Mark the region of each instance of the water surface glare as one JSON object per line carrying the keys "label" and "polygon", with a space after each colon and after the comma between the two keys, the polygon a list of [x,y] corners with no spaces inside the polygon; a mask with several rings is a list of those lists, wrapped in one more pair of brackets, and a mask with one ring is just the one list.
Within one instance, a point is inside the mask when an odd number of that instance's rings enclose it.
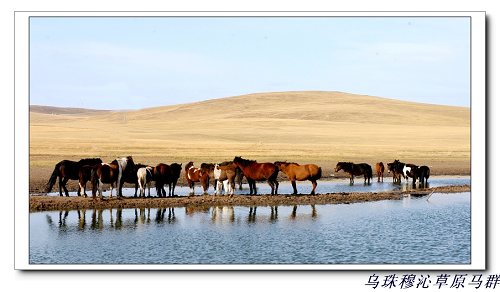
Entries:
{"label": "water surface glare", "polygon": [[29,258],[31,264],[469,264],[471,252],[470,226],[470,192],[449,194],[434,193],[429,199],[409,197],[403,199],[349,204],[307,206],[247,207],[173,208],[83,210],[30,213],[30,251]]}

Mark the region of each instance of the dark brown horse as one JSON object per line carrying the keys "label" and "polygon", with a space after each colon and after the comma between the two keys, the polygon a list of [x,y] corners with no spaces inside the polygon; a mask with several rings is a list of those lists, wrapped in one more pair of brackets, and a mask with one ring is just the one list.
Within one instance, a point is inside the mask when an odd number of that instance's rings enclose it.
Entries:
{"label": "dark brown horse", "polygon": [[428,179],[430,175],[430,168],[427,166],[412,166],[410,170],[407,175],[413,179],[412,184],[415,185],[416,183],[416,179],[418,179],[420,185],[427,186],[428,182]]}
{"label": "dark brown horse", "polygon": [[401,178],[402,176],[405,177],[403,170],[405,163],[403,163],[398,160],[393,160],[395,161],[391,163],[387,163],[388,169],[388,173],[391,173],[392,171],[393,177],[393,183],[397,183],[400,184],[401,182]]}
{"label": "dark brown horse", "polygon": [[158,197],[166,197],[166,192],[164,188],[164,184],[168,184],[169,188],[168,197],[174,196],[174,191],[182,169],[182,164],[174,163],[169,165],[161,163],[156,166],[154,170],[154,174],[156,182],[156,188]]}
{"label": "dark brown horse", "polygon": [[190,161],[185,167],[185,176],[188,183],[189,188],[191,189],[190,192],[190,196],[194,195],[194,186],[195,182],[200,182],[201,185],[203,190],[203,194],[207,194],[207,192],[209,184],[210,173],[209,169],[205,168],[198,168],[194,166],[194,162]]}
{"label": "dark brown horse", "polygon": [[350,174],[350,185],[354,184],[354,177],[363,175],[364,177],[364,182],[365,184],[370,183],[370,179],[372,178],[372,169],[370,165],[365,163],[355,164],[351,162],[338,162],[335,169],[335,172],[342,170],[345,172]]}
{"label": "dark brown horse", "polygon": [[293,194],[297,194],[296,181],[303,181],[308,180],[312,182],[312,189],[311,194],[315,194],[315,190],[317,186],[317,180],[321,179],[322,173],[322,168],[314,164],[310,164],[300,165],[296,163],[292,162],[282,162],[278,161],[274,163],[277,167],[278,165],[279,170],[285,173],[291,182],[294,191]]}
{"label": "dark brown horse", "polygon": [[87,165],[91,166],[102,162],[101,158],[85,158],[87,159],[82,159],[77,162],[68,160],[63,160],[56,164],[53,172],[47,184],[46,193],[50,192],[52,189],[57,179],[59,179],[59,192],[60,196],[63,196],[62,191],[64,188],[65,195],[69,197],[69,193],[66,187],[66,183],[70,180],[79,180],[79,171],[82,166]]}
{"label": "dark brown horse", "polygon": [[233,161],[234,164],[241,169],[249,184],[250,188],[250,195],[257,194],[256,181],[263,181],[267,180],[268,183],[271,187],[271,194],[278,194],[278,188],[279,184],[277,178],[279,171],[278,167],[272,163],[260,163],[253,161],[244,159],[240,157],[235,157]]}
{"label": "dark brown horse", "polygon": [[[92,193],[94,200],[96,197],[96,192],[99,191],[99,197],[102,198],[102,184],[108,184],[117,186],[117,197],[123,197],[122,192],[123,185],[125,182],[125,178],[134,175],[130,172],[137,172],[133,158],[130,156],[127,157],[121,158],[113,160],[111,163],[104,163],[98,164],[93,168],[91,177],[92,185]],[[112,192],[110,192],[110,197],[112,197]]]}
{"label": "dark brown horse", "polygon": [[91,176],[92,170],[94,166],[86,165],[85,165],[80,168],[79,173],[79,183],[78,196],[80,196],[83,194],[84,197],[87,197],[86,190],[86,186],[87,182],[91,180]]}
{"label": "dark brown horse", "polygon": [[378,180],[378,182],[383,182],[385,167],[383,163],[384,162],[378,162],[377,164],[376,162],[375,169],[377,174]]}

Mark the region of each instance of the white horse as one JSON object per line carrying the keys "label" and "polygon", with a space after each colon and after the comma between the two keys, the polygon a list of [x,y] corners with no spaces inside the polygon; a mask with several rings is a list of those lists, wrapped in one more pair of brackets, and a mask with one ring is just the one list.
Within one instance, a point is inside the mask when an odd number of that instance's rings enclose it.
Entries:
{"label": "white horse", "polygon": [[216,183],[216,187],[214,195],[220,195],[223,187],[226,195],[230,195],[230,196],[234,195],[235,183],[234,181],[236,173],[235,174],[234,166],[230,165],[226,166],[220,166],[219,164],[215,164],[214,172],[214,176]]}
{"label": "white horse", "polygon": [[150,183],[153,179],[153,167],[147,166],[148,167],[143,167],[138,169],[137,173],[138,183],[140,188],[140,192],[139,197],[145,197],[145,188],[147,185],[148,191],[148,196],[150,196]]}

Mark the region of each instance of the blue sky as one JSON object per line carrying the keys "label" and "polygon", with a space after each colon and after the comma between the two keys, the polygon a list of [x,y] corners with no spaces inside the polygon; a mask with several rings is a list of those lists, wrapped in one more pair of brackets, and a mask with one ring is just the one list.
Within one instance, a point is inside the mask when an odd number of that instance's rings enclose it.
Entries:
{"label": "blue sky", "polygon": [[260,92],[316,90],[327,91],[339,91],[427,103],[470,106],[470,39],[469,18],[462,17],[143,17],[30,17],[30,104],[107,109],[133,109],[181,103]]}

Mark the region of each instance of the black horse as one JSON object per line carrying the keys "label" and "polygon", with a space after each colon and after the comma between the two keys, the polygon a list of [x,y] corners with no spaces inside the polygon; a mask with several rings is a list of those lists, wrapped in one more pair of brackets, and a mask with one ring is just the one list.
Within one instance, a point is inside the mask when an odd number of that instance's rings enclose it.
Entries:
{"label": "black horse", "polygon": [[428,179],[430,175],[430,169],[429,167],[424,165],[425,166],[412,166],[411,169],[408,174],[413,180],[412,184],[415,186],[416,184],[416,180],[418,177],[419,181],[419,185],[427,186],[428,182]]}
{"label": "black horse", "polygon": [[103,162],[100,158],[86,158],[79,161],[63,160],[56,164],[53,172],[47,184],[46,193],[50,192],[55,184],[57,179],[59,178],[59,192],[60,196],[63,196],[62,191],[64,188],[65,195],[69,197],[69,193],[66,187],[66,183],[70,180],[79,180],[79,172],[81,167],[87,165],[92,166]]}
{"label": "black horse", "polygon": [[354,177],[363,175],[364,177],[364,183],[366,184],[370,184],[370,180],[372,179],[372,169],[370,165],[366,163],[354,164],[356,163],[348,162],[338,162],[335,169],[335,172],[342,170],[345,172],[350,174],[350,185],[354,184]]}

